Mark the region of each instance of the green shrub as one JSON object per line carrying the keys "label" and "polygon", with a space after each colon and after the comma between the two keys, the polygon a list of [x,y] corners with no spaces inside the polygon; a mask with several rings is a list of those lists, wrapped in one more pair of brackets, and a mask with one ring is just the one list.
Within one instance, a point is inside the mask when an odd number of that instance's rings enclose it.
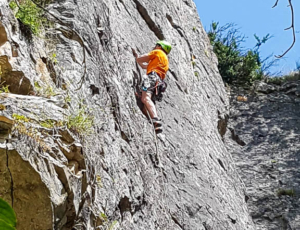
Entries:
{"label": "green shrub", "polygon": [[16,219],[16,215],[14,211],[7,202],[0,198],[0,229],[3,230],[16,230],[16,225],[17,221]]}
{"label": "green shrub", "polygon": [[269,35],[266,36],[261,40],[255,35],[257,41],[256,48],[252,50],[243,51],[241,45],[244,41],[244,36],[240,35],[234,24],[226,24],[225,26],[219,27],[219,23],[213,22],[210,29],[207,33],[214,51],[219,60],[218,67],[219,71],[224,81],[225,82],[230,84],[247,85],[251,85],[253,81],[260,80],[264,77],[262,65],[263,64],[260,58],[259,52],[258,50],[262,43],[264,43],[270,38]]}
{"label": "green shrub", "polygon": [[15,10],[18,6],[14,0],[9,3],[9,7],[13,10]]}
{"label": "green shrub", "polygon": [[[28,26],[32,32],[32,33],[36,35],[39,34],[43,24],[47,24],[47,20],[44,16],[43,14],[43,10],[37,6],[30,0],[24,0],[19,3],[19,8],[15,16],[20,20],[23,24]],[[15,1],[10,1],[9,5],[12,10],[16,9],[18,7]],[[40,1],[38,2],[42,2],[44,1]]]}

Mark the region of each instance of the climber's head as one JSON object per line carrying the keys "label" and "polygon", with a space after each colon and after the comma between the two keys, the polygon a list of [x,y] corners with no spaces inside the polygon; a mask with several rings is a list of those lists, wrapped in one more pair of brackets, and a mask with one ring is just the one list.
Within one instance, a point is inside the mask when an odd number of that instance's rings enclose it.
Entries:
{"label": "climber's head", "polygon": [[172,48],[170,43],[164,40],[161,40],[157,42],[156,45],[157,46],[161,47],[162,50],[165,51],[166,54],[169,54],[171,50],[171,48]]}

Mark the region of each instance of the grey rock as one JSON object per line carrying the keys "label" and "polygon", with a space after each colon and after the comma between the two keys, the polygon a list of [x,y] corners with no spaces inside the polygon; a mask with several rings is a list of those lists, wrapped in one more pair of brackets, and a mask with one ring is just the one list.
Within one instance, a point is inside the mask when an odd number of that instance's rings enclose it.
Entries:
{"label": "grey rock", "polygon": [[[282,230],[293,229],[300,229],[300,223],[298,218],[299,202],[299,175],[300,123],[300,104],[295,94],[287,94],[291,88],[299,88],[299,81],[284,84],[280,91],[275,91],[266,95],[259,94],[255,91],[244,92],[251,100],[240,103],[235,101],[237,89],[231,90],[231,114],[235,114],[235,117],[229,117],[229,125],[238,137],[232,138],[232,140],[226,139],[228,148],[232,153],[246,187],[246,193],[249,198],[247,203],[252,217],[256,225],[257,229]],[[245,107],[248,107],[250,111],[247,115],[243,112]],[[236,146],[231,142],[237,142],[240,146]],[[242,140],[246,145],[240,145]]]}
{"label": "grey rock", "polygon": [[258,92],[268,94],[273,92],[277,90],[278,90],[276,86],[274,85],[268,84],[264,82],[260,81],[256,81],[254,84],[254,86],[256,90],[256,92]]}
{"label": "grey rock", "polygon": [[[0,56],[5,56],[12,70],[21,72],[28,81],[25,92],[4,93],[0,95],[2,135],[1,165],[5,165],[7,160],[6,150],[9,143],[12,152],[19,155],[26,166],[21,169],[24,174],[29,164],[35,173],[33,179],[40,177],[37,183],[40,193],[31,194],[27,202],[24,192],[14,193],[18,189],[10,184],[21,184],[19,177],[8,175],[7,170],[19,165],[2,166],[6,171],[0,177],[7,188],[0,194],[9,201],[11,195],[22,203],[16,210],[21,230],[49,230],[49,221],[53,220],[51,229],[123,229],[206,229],[228,230],[255,229],[245,203],[244,186],[237,173],[231,157],[224,144],[225,132],[227,126],[229,101],[221,78],[217,69],[217,60],[199,19],[195,5],[192,1],[159,2],[142,0],[126,1],[61,1],[48,5],[45,17],[53,20],[54,25],[50,31],[41,31],[40,36],[34,36],[15,18],[6,1],[0,0],[0,9],[3,15],[2,22]],[[166,39],[174,45],[170,57],[170,70],[167,78],[168,90],[162,102],[156,105],[164,124],[164,136],[156,137],[152,127],[139,108],[140,102],[134,93],[144,72],[136,65],[133,50],[140,54],[149,52],[158,39]],[[36,204],[30,209],[26,209],[35,197],[41,208]],[[25,213],[32,218],[32,224],[28,225],[26,216],[19,213]],[[3,35],[3,27],[7,36]]]}
{"label": "grey rock", "polygon": [[299,88],[299,83],[300,81],[288,81],[283,84],[282,85],[280,88],[281,91],[287,91],[293,88]]}

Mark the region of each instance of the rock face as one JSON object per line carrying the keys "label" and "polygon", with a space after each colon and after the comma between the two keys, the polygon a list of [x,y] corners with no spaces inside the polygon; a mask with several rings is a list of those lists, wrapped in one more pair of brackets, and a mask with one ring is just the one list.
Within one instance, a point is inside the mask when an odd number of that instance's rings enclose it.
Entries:
{"label": "rock face", "polygon": [[[229,135],[232,135],[241,146],[237,148],[229,142],[228,146],[238,166],[240,174],[245,182],[247,194],[249,198],[248,202],[251,215],[258,229],[281,230],[300,229],[299,214],[299,189],[300,177],[299,173],[300,135],[300,81],[296,82],[288,82],[280,86],[261,83],[256,84],[252,92],[234,89],[232,92],[229,125],[232,131]],[[249,99],[245,102],[238,102],[235,98],[239,95],[247,95]]]}
{"label": "rock face", "polygon": [[30,164],[29,162],[23,160],[19,154],[13,149],[11,145],[7,144],[8,145],[1,145],[0,155],[1,159],[1,186],[0,191],[1,197],[10,203],[16,211],[19,220],[21,220],[18,224],[18,229],[52,229],[52,214],[51,201],[49,198],[49,191],[39,175]]}
{"label": "rock face", "polygon": [[[222,80],[217,70],[217,62],[201,24],[194,4],[191,0],[179,1],[125,0],[105,1],[68,0],[54,1],[45,6],[44,17],[53,23],[37,36],[16,19],[6,0],[0,0],[1,21],[0,34],[1,81],[11,91],[0,93],[1,164],[0,182],[6,186],[0,193],[16,210],[19,230],[67,229],[131,229],[191,229],[204,230],[255,229],[245,203],[244,187],[236,172],[232,159],[224,144],[228,116],[227,111],[229,103]],[[160,115],[164,123],[164,133],[157,138],[153,133],[153,128],[139,108],[140,101],[134,94],[144,72],[136,64],[133,53],[143,54],[149,52],[158,39],[166,39],[174,45],[170,57],[170,70],[167,77],[168,89],[162,102],[157,104]],[[10,160],[19,155],[16,165]],[[17,171],[28,176],[18,176]],[[164,168],[158,167],[159,159]],[[24,191],[15,186],[25,187]],[[28,224],[28,216],[33,217]],[[4,83],[10,80],[11,85]],[[22,159],[23,163],[17,164]]]}

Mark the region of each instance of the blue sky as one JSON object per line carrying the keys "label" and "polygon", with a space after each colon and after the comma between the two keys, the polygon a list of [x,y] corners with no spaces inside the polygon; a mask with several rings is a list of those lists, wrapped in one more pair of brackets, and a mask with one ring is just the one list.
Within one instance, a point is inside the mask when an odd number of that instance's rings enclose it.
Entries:
{"label": "blue sky", "polygon": [[[220,25],[224,25],[227,23],[235,23],[242,34],[246,35],[246,41],[242,46],[246,48],[254,48],[256,41],[253,35],[256,34],[261,38],[268,33],[273,36],[267,43],[263,44],[260,50],[262,58],[264,58],[272,54],[275,55],[281,55],[291,44],[293,40],[292,30],[285,31],[284,29],[291,25],[291,12],[288,6],[288,0],[279,0],[277,7],[273,8],[271,7],[275,4],[276,0],[194,0],[198,10],[201,22],[206,30],[208,30],[212,21],[219,22]],[[290,52],[285,55],[278,63],[275,67],[271,68],[271,72],[281,72],[285,74],[295,69],[297,60],[300,63],[300,0],[291,1],[294,7],[295,19],[296,43]]]}

